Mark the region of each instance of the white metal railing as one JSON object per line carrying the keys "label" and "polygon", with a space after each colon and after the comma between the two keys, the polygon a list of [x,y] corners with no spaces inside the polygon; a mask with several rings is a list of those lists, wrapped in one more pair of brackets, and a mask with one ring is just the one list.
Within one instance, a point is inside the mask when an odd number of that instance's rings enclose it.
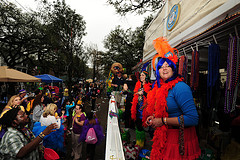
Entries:
{"label": "white metal railing", "polygon": [[118,117],[112,116],[111,118],[110,116],[110,112],[117,113],[117,107],[116,103],[115,98],[112,94],[109,103],[108,115],[107,122],[107,130],[106,145],[106,149],[105,160],[125,160],[122,143],[120,131],[118,121]]}

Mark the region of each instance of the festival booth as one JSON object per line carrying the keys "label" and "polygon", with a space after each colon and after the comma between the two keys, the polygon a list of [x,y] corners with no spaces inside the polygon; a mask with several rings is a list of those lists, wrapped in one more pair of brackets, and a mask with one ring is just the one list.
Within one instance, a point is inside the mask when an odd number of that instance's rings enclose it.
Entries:
{"label": "festival booth", "polygon": [[[170,45],[178,50],[178,56],[179,60],[178,67],[179,74],[183,76],[184,80],[192,89],[194,98],[199,114],[199,126],[196,128],[199,135],[201,149],[204,150],[205,156],[208,154],[217,159],[240,159],[239,148],[240,150],[240,122],[239,85],[240,55],[239,44],[240,22],[240,0],[200,0],[196,1],[188,0],[173,0],[169,1],[165,1],[163,6],[148,27],[145,34],[145,42],[143,52],[143,65],[151,61],[157,52],[155,50],[152,41],[159,37],[164,37],[168,40]],[[155,79],[153,68],[150,63],[148,68],[151,73],[151,80]]]}
{"label": "festival booth", "polygon": [[45,74],[41,75],[37,75],[34,77],[41,79],[42,82],[48,83],[63,82],[63,80],[54,76],[48,74]]}
{"label": "festival booth", "polygon": [[14,69],[8,68],[8,66],[0,66],[0,82],[41,82],[41,79],[35,77],[25,73],[19,71]]}
{"label": "festival booth", "polygon": [[112,94],[109,103],[108,115],[107,122],[107,128],[106,143],[106,147],[105,160],[109,160],[113,159],[118,160],[125,160],[123,149],[123,147],[121,137],[118,120],[117,108],[115,99],[113,95]]}
{"label": "festival booth", "polygon": [[51,84],[52,85],[47,87],[51,90],[55,90],[54,91],[57,95],[59,92],[59,88],[58,86],[54,86],[53,83],[59,83],[63,82],[63,80],[54,76],[48,74],[45,74],[41,75],[37,75],[34,77],[40,78],[42,82],[46,83],[48,83],[46,84],[51,83]]}
{"label": "festival booth", "polygon": [[0,102],[0,110],[5,106],[7,102],[11,95],[15,94],[15,84],[12,83],[15,82],[41,82],[41,79],[35,77],[25,73],[19,71],[15,69],[10,68],[7,66],[0,66],[0,82],[5,82],[1,85],[0,83],[1,92],[0,97],[1,97]]}

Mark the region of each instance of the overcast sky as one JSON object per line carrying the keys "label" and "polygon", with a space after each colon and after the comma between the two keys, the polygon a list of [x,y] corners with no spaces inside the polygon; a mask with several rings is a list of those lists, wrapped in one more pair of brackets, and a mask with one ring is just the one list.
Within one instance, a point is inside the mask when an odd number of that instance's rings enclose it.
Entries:
{"label": "overcast sky", "polygon": [[[130,14],[124,17],[122,17],[116,14],[114,9],[113,7],[106,4],[106,0],[65,0],[67,4],[79,14],[83,16],[83,17],[86,22],[86,30],[87,34],[83,39],[86,45],[87,44],[96,44],[99,50],[105,51],[104,50],[103,44],[102,42],[106,36],[110,33],[111,30],[114,30],[117,25],[119,25],[123,28],[125,29],[130,28],[134,29],[137,27],[142,25],[145,16],[141,16],[133,14]],[[38,3],[33,0],[7,0],[9,1],[15,4],[16,4],[24,10],[29,10],[29,8],[31,8],[35,9]]]}

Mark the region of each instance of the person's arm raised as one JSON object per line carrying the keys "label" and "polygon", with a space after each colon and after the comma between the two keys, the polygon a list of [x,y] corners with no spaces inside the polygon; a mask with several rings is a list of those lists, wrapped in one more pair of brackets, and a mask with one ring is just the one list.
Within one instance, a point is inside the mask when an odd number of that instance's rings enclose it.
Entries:
{"label": "person's arm raised", "polygon": [[[20,149],[16,156],[16,158],[22,158],[28,154],[29,153],[33,151],[39,144],[42,140],[43,137],[41,138],[42,137],[38,136],[36,138],[31,141],[31,142],[24,146]],[[48,135],[49,134],[54,131],[55,131],[56,127],[57,129],[57,124],[52,124],[48,126],[42,133],[43,136]]]}

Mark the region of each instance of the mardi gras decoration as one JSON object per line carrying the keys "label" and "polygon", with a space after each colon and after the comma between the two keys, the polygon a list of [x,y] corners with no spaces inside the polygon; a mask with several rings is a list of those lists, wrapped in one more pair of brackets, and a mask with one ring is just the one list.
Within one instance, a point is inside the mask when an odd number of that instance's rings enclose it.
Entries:
{"label": "mardi gras decoration", "polygon": [[111,87],[112,80],[114,77],[113,73],[110,71],[108,77],[107,81],[106,79],[107,89],[107,93],[111,93],[112,91],[112,85]]}
{"label": "mardi gras decoration", "polygon": [[119,72],[123,73],[123,68],[121,64],[116,62],[117,63],[113,63],[111,67],[111,72],[115,75]]}
{"label": "mardi gras decoration", "polygon": [[154,47],[156,50],[158,54],[157,54],[154,56],[152,61],[153,69],[156,70],[155,63],[156,58],[160,57],[163,58],[167,58],[176,64],[178,62],[178,58],[176,54],[175,55],[174,50],[176,50],[178,54],[178,50],[175,48],[173,48],[171,47],[166,39],[162,37],[160,37],[158,38],[153,41]]}
{"label": "mardi gras decoration", "polygon": [[117,63],[113,63],[110,70],[108,77],[107,81],[106,79],[107,89],[107,93],[109,94],[111,93],[113,89],[111,85],[112,83],[112,81],[114,77],[114,75],[118,75],[116,74],[120,72],[123,73],[127,70],[124,68],[123,68],[121,64],[116,62]]}

